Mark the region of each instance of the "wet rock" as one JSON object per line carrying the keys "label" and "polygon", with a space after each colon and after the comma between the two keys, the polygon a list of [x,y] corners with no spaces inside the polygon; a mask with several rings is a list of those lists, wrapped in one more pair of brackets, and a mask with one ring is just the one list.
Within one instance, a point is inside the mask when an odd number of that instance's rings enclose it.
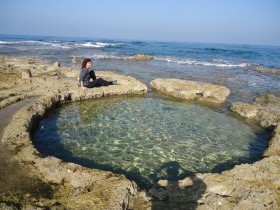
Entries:
{"label": "wet rock", "polygon": [[186,80],[172,79],[168,79],[156,79],[150,82],[151,86],[157,90],[161,92],[174,97],[177,98],[188,100],[195,100],[201,102],[221,103],[225,102],[226,99],[230,93],[230,91],[228,88],[221,86],[191,81]]}
{"label": "wet rock", "polygon": [[274,69],[258,66],[253,65],[248,67],[252,70],[253,70],[264,73],[269,74],[279,75],[280,73],[280,69]]}

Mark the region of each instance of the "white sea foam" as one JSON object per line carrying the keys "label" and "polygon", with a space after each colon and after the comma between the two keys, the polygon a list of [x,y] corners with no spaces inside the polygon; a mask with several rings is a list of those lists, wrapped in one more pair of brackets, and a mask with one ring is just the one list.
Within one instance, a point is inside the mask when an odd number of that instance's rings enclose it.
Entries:
{"label": "white sea foam", "polygon": [[64,44],[58,43],[51,43],[51,46],[59,48],[68,49],[72,48]]}
{"label": "white sea foam", "polygon": [[87,57],[100,60],[107,59],[124,60],[129,58],[129,57],[117,55],[118,54],[110,52],[106,52],[98,51],[100,52],[95,52],[91,54],[85,54],[77,56],[77,57],[81,57],[82,58]]}
{"label": "white sea foam", "polygon": [[234,62],[224,61],[221,59],[213,59],[213,61],[200,61],[193,59],[182,59],[170,57],[155,57],[155,60],[162,61],[162,62],[175,63],[185,65],[199,65],[206,66],[225,67],[245,67],[250,65],[248,63],[240,62]]}
{"label": "white sea foam", "polygon": [[46,44],[46,42],[36,41],[0,41],[0,44]]}
{"label": "white sea foam", "polygon": [[87,42],[85,43],[79,44],[75,44],[75,46],[86,47],[101,48],[107,47],[110,46],[120,46],[125,44],[123,43],[115,43],[99,42]]}
{"label": "white sea foam", "polygon": [[106,47],[109,46],[117,46],[126,45],[123,43],[112,43],[100,42],[96,42],[97,45]]}
{"label": "white sea foam", "polygon": [[98,48],[102,47],[102,46],[94,44],[95,43],[89,42],[85,42],[87,43],[79,44],[75,44],[75,46],[84,47],[93,47]]}

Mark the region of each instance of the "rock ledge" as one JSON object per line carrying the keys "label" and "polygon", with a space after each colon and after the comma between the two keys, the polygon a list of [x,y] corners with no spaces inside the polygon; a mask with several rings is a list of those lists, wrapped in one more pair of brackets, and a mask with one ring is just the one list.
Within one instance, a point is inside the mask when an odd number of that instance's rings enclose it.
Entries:
{"label": "rock ledge", "polygon": [[150,83],[152,87],[161,92],[172,96],[176,98],[188,100],[195,100],[200,102],[221,103],[225,102],[226,99],[230,93],[230,91],[228,88],[221,86],[191,81],[185,80],[173,79],[167,78],[165,79],[156,79],[151,81]]}

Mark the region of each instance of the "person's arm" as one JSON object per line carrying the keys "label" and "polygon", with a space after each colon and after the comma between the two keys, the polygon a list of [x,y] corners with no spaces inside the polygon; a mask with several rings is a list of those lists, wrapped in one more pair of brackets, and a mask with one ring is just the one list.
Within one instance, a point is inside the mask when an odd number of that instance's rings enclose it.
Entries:
{"label": "person's arm", "polygon": [[83,81],[81,81],[81,88],[84,90],[88,89],[86,88],[88,87],[83,86]]}
{"label": "person's arm", "polygon": [[83,85],[83,81],[85,77],[87,74],[87,70],[86,69],[82,69],[80,73],[80,81],[81,87],[84,91],[85,90],[87,89],[88,88]]}

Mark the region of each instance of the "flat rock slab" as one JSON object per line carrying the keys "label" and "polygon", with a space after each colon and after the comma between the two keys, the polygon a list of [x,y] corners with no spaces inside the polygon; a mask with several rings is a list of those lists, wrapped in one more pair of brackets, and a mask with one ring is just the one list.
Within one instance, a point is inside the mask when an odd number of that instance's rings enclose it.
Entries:
{"label": "flat rock slab", "polygon": [[203,83],[185,80],[174,79],[170,78],[160,78],[151,81],[150,84],[152,87],[161,92],[167,94],[176,98],[188,100],[195,100],[201,102],[221,103],[225,102],[225,101],[230,93],[230,91],[228,88],[221,86]]}

